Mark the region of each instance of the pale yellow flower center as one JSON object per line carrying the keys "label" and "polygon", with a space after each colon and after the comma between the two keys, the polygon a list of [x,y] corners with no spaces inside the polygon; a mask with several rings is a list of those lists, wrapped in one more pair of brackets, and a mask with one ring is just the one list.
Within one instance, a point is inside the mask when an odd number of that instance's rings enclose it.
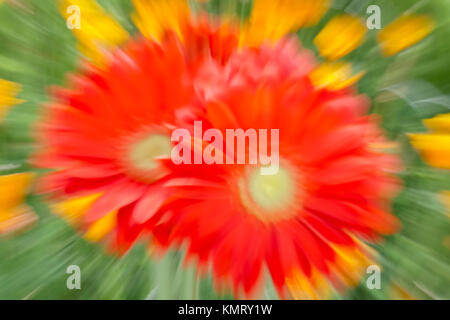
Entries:
{"label": "pale yellow flower center", "polygon": [[262,175],[258,167],[251,168],[243,178],[238,183],[240,198],[241,202],[248,211],[256,216],[260,219],[266,222],[272,222],[290,218],[296,215],[302,204],[301,202],[302,196],[299,191],[298,182],[298,175],[288,166],[280,166],[278,172],[272,175]]}
{"label": "pale yellow flower center", "polygon": [[146,183],[152,183],[158,179],[166,175],[168,170],[157,160],[163,158],[170,157],[172,146],[170,136],[158,131],[150,130],[150,132],[133,137],[124,141],[122,148],[119,148],[119,162],[126,173],[135,180]]}
{"label": "pale yellow flower center", "polygon": [[155,160],[156,157],[170,156],[172,146],[169,136],[162,134],[152,134],[138,141],[131,146],[128,156],[131,163],[137,169],[146,171],[151,170],[157,169],[159,165]]}

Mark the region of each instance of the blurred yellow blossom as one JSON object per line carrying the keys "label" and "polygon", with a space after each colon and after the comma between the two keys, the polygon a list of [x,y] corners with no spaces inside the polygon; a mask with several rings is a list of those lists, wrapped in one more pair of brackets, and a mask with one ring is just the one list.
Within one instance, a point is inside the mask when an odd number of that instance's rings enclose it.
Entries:
{"label": "blurred yellow blossom", "polygon": [[89,58],[95,63],[101,65],[104,59],[103,52],[113,46],[119,45],[128,39],[128,34],[114,18],[107,14],[95,0],[60,0],[60,11],[66,20],[70,18],[75,13],[68,9],[74,5],[79,7],[80,19],[80,24],[79,28],[73,28],[72,31],[79,42],[79,49],[83,54]]}
{"label": "blurred yellow blossom", "polygon": [[341,15],[333,18],[328,23],[319,33],[314,40],[314,42],[318,49],[321,56],[329,60],[337,60],[356,49],[362,42],[366,31],[366,27],[362,21],[357,17],[349,15]]}
{"label": "blurred yellow blossom", "polygon": [[413,134],[410,135],[412,145],[418,150],[424,159],[429,165],[439,168],[450,169],[450,113],[442,114],[430,119],[424,120],[425,125],[430,129],[431,133]]}
{"label": "blurred yellow blossom", "polygon": [[446,113],[448,114],[441,114],[433,118],[424,120],[424,124],[431,130],[441,133],[450,135],[450,113]]}
{"label": "blurred yellow blossom", "polygon": [[423,15],[406,15],[399,18],[387,26],[379,32],[377,38],[382,50],[383,54],[387,56],[391,56],[396,54],[419,42],[429,34],[432,30],[434,25],[433,21],[429,16]]}
{"label": "blurred yellow blossom", "polygon": [[331,90],[339,90],[350,86],[356,83],[364,74],[364,72],[360,72],[356,74],[353,73],[351,63],[341,62],[328,63],[326,62],[319,65],[310,75],[311,80],[315,86],[320,88],[325,87]]}
{"label": "blurred yellow blossom", "polygon": [[375,255],[374,251],[360,241],[354,238],[358,246],[352,247],[331,245],[336,254],[336,261],[330,272],[330,279],[328,279],[315,269],[313,268],[308,276],[299,270],[293,270],[291,276],[286,279],[287,286],[292,298],[300,300],[307,300],[330,299],[335,291],[347,287],[353,287],[359,284],[366,272],[367,267],[374,263],[370,257]]}
{"label": "blurred yellow blossom", "polygon": [[37,217],[31,208],[24,202],[28,188],[32,180],[33,176],[31,173],[15,173],[17,174],[12,174],[0,176],[0,235],[2,235],[19,230],[35,221]]}
{"label": "blurred yellow blossom", "polygon": [[[101,195],[100,193],[91,195],[78,197],[55,203],[52,207],[55,213],[62,217],[64,219],[70,224],[74,226],[79,226],[83,224],[82,220],[84,215],[92,205]],[[84,236],[87,240],[94,241],[98,241],[102,239],[115,228],[116,220],[116,211],[112,211],[90,225],[85,231]]]}
{"label": "blurred yellow blossom", "polygon": [[145,37],[154,39],[159,41],[165,29],[173,29],[181,38],[181,28],[183,23],[189,18],[190,12],[187,0],[166,0],[162,1],[158,0],[133,0],[133,2],[136,12],[132,17],[134,22],[140,31]]}
{"label": "blurred yellow blossom", "polygon": [[17,104],[23,101],[14,97],[19,93],[21,87],[17,84],[3,79],[0,79],[0,123],[3,118],[9,109],[11,107],[16,104]]}
{"label": "blurred yellow blossom", "polygon": [[330,0],[254,0],[253,7],[248,21],[244,26],[241,34],[240,45],[257,46],[266,40],[270,40],[274,41],[279,39],[287,34],[305,26],[315,25],[329,8]]}
{"label": "blurred yellow blossom", "polygon": [[333,291],[331,286],[327,279],[319,272],[313,268],[311,272],[310,276],[305,276],[302,272],[298,270],[294,270],[291,276],[286,279],[287,286],[290,293],[293,299],[300,300],[311,300],[330,299]]}
{"label": "blurred yellow blossom", "polygon": [[335,266],[333,272],[335,274],[336,278],[342,285],[352,287],[356,286],[366,274],[367,267],[375,263],[373,259],[377,253],[374,250],[356,238],[352,238],[359,246],[355,248],[332,245],[333,249],[337,253]]}

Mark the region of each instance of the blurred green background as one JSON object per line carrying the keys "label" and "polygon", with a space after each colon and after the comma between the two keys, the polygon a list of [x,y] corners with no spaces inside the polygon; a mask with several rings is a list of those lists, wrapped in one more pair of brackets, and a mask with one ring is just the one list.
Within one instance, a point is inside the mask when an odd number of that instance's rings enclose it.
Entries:
{"label": "blurred green background", "polygon": [[[376,247],[380,254],[379,262],[382,268],[382,288],[378,290],[367,290],[364,278],[360,285],[343,295],[335,295],[339,299],[393,299],[391,288],[395,284],[419,299],[450,299],[450,248],[444,245],[444,238],[450,236],[450,220],[437,196],[437,192],[450,189],[450,172],[427,167],[410,145],[406,133],[426,131],[421,120],[450,110],[450,24],[450,1],[443,0],[427,1],[403,0],[392,1],[336,0],[332,8],[317,26],[303,29],[297,33],[304,46],[316,52],[311,40],[332,16],[345,11],[367,17],[366,9],[369,4],[378,4],[382,9],[382,27],[408,10],[432,15],[437,24],[432,34],[419,44],[397,56],[386,58],[381,55],[375,39],[376,30],[368,30],[365,44],[346,57],[358,68],[368,71],[357,88],[372,99],[372,112],[379,114],[388,137],[401,145],[401,155],[406,168],[401,174],[405,188],[394,201],[394,213],[401,219],[403,227],[400,233],[390,237]],[[107,254],[100,245],[90,243],[83,239],[62,220],[54,215],[37,195],[28,195],[27,202],[38,212],[39,220],[33,227],[18,235],[0,238],[0,299],[215,299],[232,298],[232,295],[219,295],[215,292],[210,277],[197,278],[194,267],[182,268],[182,252],[171,252],[162,259],[150,258],[144,244],[137,245],[122,260]],[[21,84],[23,89],[18,97],[26,102],[12,108],[0,127],[0,166],[9,165],[1,174],[34,170],[26,161],[34,147],[32,135],[33,124],[37,121],[42,104],[48,100],[47,86],[63,84],[65,75],[76,70],[78,56],[75,39],[57,10],[56,0],[17,0],[14,4],[0,3],[0,77]],[[128,14],[134,10],[129,0],[100,0],[100,4],[110,13],[131,33],[137,32]],[[251,1],[223,0],[212,0],[206,5],[209,11],[216,14],[232,11],[245,19],[251,7]],[[68,290],[66,286],[66,268],[73,263],[81,268],[81,290]],[[277,294],[269,285],[264,292],[264,298],[277,299]]]}

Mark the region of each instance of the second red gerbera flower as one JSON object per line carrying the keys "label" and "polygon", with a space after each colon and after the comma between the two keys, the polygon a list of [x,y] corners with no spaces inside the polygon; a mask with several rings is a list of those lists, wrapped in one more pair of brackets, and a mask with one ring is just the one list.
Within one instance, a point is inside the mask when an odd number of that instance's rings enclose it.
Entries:
{"label": "second red gerbera flower", "polygon": [[[236,295],[253,293],[266,265],[278,291],[284,296],[287,282],[297,272],[310,279],[317,273],[331,281],[338,276],[333,272],[342,259],[342,250],[358,252],[363,249],[354,236],[370,240],[376,240],[379,234],[390,234],[398,228],[397,219],[389,213],[389,204],[398,183],[392,175],[398,168],[396,158],[382,152],[383,138],[372,119],[364,115],[367,109],[367,98],[355,95],[351,90],[332,91],[315,89],[310,80],[311,60],[291,43],[281,43],[274,47],[263,47],[258,50],[245,50],[232,56],[227,66],[218,69],[216,85],[212,100],[206,106],[205,126],[220,130],[225,138],[227,129],[279,129],[279,139],[275,145],[268,139],[268,149],[279,148],[279,167],[275,174],[262,175],[261,164],[224,164],[197,164],[172,165],[173,177],[167,184],[185,199],[191,199],[193,203],[169,213],[165,222],[158,225],[155,230],[156,238],[164,245],[188,242],[188,257],[195,257],[203,268],[211,266],[217,284],[231,285]],[[227,149],[215,146],[219,154],[230,156]],[[227,90],[219,89],[223,83]]]}

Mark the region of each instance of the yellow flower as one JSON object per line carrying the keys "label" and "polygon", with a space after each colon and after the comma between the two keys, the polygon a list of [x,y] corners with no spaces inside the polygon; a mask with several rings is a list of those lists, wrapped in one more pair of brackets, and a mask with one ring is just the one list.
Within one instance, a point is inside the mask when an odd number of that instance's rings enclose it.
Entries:
{"label": "yellow flower", "polygon": [[128,34],[115,19],[108,15],[95,0],[60,0],[60,11],[66,20],[74,18],[75,11],[70,10],[71,6],[78,6],[80,15],[79,24],[79,28],[75,27],[71,30],[79,41],[79,50],[87,57],[97,64],[102,65],[104,58],[103,51],[117,45],[121,44],[128,39]]}
{"label": "yellow flower", "polygon": [[450,136],[450,113],[446,113],[448,114],[441,114],[433,118],[424,120],[425,125],[430,129],[436,132],[438,132],[444,134],[449,134]]}
{"label": "yellow flower", "polygon": [[291,276],[286,279],[287,286],[290,293],[293,299],[300,300],[312,300],[329,299],[332,295],[332,288],[330,284],[324,276],[314,268],[313,268],[309,277],[305,276],[302,272],[298,270],[294,270]]}
{"label": "yellow flower", "polygon": [[331,282],[313,267],[311,273],[308,277],[299,270],[293,270],[292,274],[286,279],[287,287],[293,299],[306,300],[331,299],[334,291],[333,287],[337,284],[338,288],[353,287],[357,285],[366,273],[367,267],[373,263],[370,257],[375,255],[374,251],[360,241],[355,238],[353,240],[357,243],[358,247],[351,247],[332,245],[331,246],[336,255],[336,259],[331,269],[331,275],[333,282]]}
{"label": "yellow flower", "polygon": [[349,15],[341,15],[335,17],[331,20],[328,23],[319,33],[314,40],[314,42],[318,49],[321,56],[329,60],[337,60],[356,49],[362,42],[367,28],[359,18]]}
{"label": "yellow flower", "polygon": [[315,86],[320,88],[325,87],[331,90],[339,90],[350,86],[356,83],[364,74],[364,72],[360,72],[356,74],[353,73],[351,64],[343,62],[335,62],[333,63],[323,63],[318,66],[310,75],[312,81]]}
{"label": "yellow flower", "polygon": [[[101,195],[100,193],[91,195],[78,197],[55,203],[52,207],[53,211],[64,219],[70,224],[76,226],[81,226],[83,223],[82,219],[84,215],[92,205]],[[117,213],[116,211],[112,211],[90,225],[88,227],[83,236],[88,240],[93,241],[99,241],[105,237],[115,228]]]}
{"label": "yellow flower", "polygon": [[253,7],[248,22],[245,24],[241,33],[240,44],[248,46],[257,46],[266,40],[275,41],[281,38],[290,32],[295,31],[302,27],[316,24],[328,9],[330,2],[329,0],[254,0]]}
{"label": "yellow flower", "polygon": [[133,0],[133,2],[136,12],[132,17],[134,22],[143,35],[148,38],[152,38],[159,42],[164,31],[164,30],[171,29],[175,31],[181,38],[181,28],[183,24],[189,17],[190,13],[188,4],[186,0]]}
{"label": "yellow flower", "polygon": [[396,54],[419,42],[424,38],[432,31],[434,24],[432,19],[425,15],[411,15],[407,16],[402,16],[387,26],[381,31],[378,33],[377,38],[380,46],[384,55],[391,56]]}
{"label": "yellow flower", "polygon": [[359,248],[348,248],[348,247],[332,245],[332,247],[337,253],[335,265],[337,266],[333,272],[342,285],[353,287],[359,284],[361,280],[366,273],[367,267],[375,263],[373,259],[377,253],[374,250],[356,238],[352,239],[358,244]]}
{"label": "yellow flower", "polygon": [[20,90],[20,85],[17,84],[3,79],[0,79],[0,123],[3,118],[9,109],[11,107],[14,105],[22,102],[22,100],[14,98],[18,93]]}
{"label": "yellow flower", "polygon": [[0,236],[17,230],[29,225],[36,220],[36,216],[31,208],[27,205],[24,202],[27,191],[33,177],[32,173],[19,173],[15,174],[12,174],[0,176]]}
{"label": "yellow flower", "polygon": [[411,134],[410,136],[412,145],[418,150],[424,159],[429,165],[440,168],[450,169],[450,113],[446,114],[442,114],[430,119],[424,121],[425,125],[430,129],[431,133],[419,134]]}

